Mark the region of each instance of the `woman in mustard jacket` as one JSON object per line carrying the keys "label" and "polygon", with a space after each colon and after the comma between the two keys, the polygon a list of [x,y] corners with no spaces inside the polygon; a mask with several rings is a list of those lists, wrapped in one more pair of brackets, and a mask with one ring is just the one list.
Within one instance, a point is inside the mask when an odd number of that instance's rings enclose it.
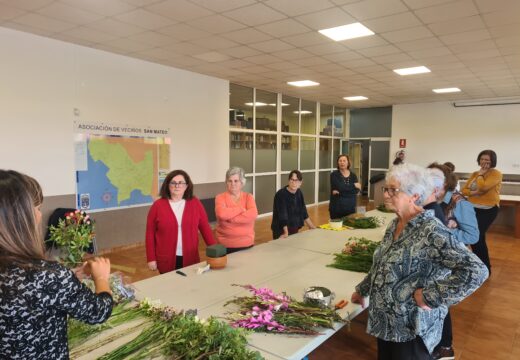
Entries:
{"label": "woman in mustard jacket", "polygon": [[477,162],[481,169],[473,173],[464,186],[462,192],[474,206],[480,234],[478,242],[471,246],[473,251],[482,261],[487,267],[491,274],[491,268],[486,239],[486,232],[495,219],[498,213],[500,200],[500,190],[502,182],[502,173],[495,169],[497,161],[497,154],[492,150],[482,150],[477,157]]}

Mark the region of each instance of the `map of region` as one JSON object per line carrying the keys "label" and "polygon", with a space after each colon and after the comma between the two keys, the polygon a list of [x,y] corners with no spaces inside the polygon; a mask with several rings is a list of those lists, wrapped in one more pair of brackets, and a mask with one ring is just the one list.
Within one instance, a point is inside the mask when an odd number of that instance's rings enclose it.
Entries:
{"label": "map of region", "polygon": [[85,143],[86,169],[77,170],[77,196],[78,208],[89,210],[106,209],[127,206],[134,206],[152,203],[158,194],[159,186],[163,179],[162,175],[169,166],[169,143],[169,139],[161,138],[85,135]]}

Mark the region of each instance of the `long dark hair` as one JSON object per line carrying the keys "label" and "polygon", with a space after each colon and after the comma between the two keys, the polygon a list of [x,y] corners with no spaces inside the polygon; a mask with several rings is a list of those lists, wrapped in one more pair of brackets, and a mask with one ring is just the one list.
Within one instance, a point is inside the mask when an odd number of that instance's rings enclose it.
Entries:
{"label": "long dark hair", "polygon": [[182,198],[188,200],[193,198],[193,184],[188,174],[183,170],[174,170],[169,173],[166,177],[161,187],[160,192],[160,197],[164,199],[171,199],[171,193],[169,187],[171,180],[175,177],[179,175],[183,176],[187,184],[187,187]]}
{"label": "long dark hair", "polygon": [[0,170],[0,268],[12,265],[27,267],[32,266],[35,260],[41,260],[45,259],[45,251],[41,232],[41,228],[37,222],[35,212],[35,207],[40,206],[42,202],[43,198],[41,187],[36,180],[28,176],[12,170]]}

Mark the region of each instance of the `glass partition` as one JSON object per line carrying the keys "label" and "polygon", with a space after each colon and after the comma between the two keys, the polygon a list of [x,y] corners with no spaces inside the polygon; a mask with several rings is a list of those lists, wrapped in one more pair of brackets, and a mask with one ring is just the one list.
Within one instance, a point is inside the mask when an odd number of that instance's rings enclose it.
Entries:
{"label": "glass partition", "polygon": [[230,132],[230,166],[238,166],[243,168],[246,173],[253,173],[253,133],[235,132]]}
{"label": "glass partition", "polygon": [[246,184],[243,186],[242,191],[252,194],[253,194],[253,176],[246,176]]}
{"label": "glass partition", "polygon": [[306,173],[302,173],[303,177],[303,181],[302,184],[301,189],[304,195],[304,198],[306,205],[314,204],[316,202],[314,201],[315,195],[315,173],[313,172],[304,172]]}
{"label": "glass partition", "polygon": [[334,139],[333,142],[333,147],[332,164],[332,168],[338,167],[337,166],[336,162],[341,150],[340,140],[338,139]]}
{"label": "glass partition", "polygon": [[268,175],[266,176],[256,176],[255,181],[255,199],[257,207],[259,214],[267,213],[272,212],[273,202],[274,196],[276,192],[276,175]]}
{"label": "glass partition", "polygon": [[282,121],[281,132],[299,133],[299,99],[297,98],[286,96],[282,96]]}
{"label": "glass partition", "polygon": [[276,121],[277,115],[277,94],[261,90],[256,90],[256,101],[255,105],[256,113],[256,130],[277,131]]}
{"label": "glass partition", "polygon": [[294,136],[282,135],[281,139],[282,143],[281,154],[281,171],[290,171],[298,168],[298,136]]}
{"label": "glass partition", "polygon": [[346,110],[345,108],[334,107],[334,136],[337,137],[343,137],[344,135],[344,126]]}
{"label": "glass partition", "polygon": [[315,157],[316,151],[315,138],[311,137],[301,137],[300,147],[301,145],[300,154],[300,170],[311,170],[315,169]]}
{"label": "glass partition", "polygon": [[319,168],[322,169],[327,169],[331,168],[332,145],[332,139],[323,138],[319,138]]}
{"label": "glass partition", "polygon": [[312,134],[312,135],[316,134],[316,103],[311,101],[301,100],[301,132],[303,134]]}
{"label": "glass partition", "polygon": [[330,171],[320,171],[319,174],[318,196],[318,202],[326,201],[330,200]]}
{"label": "glass partition", "polygon": [[277,146],[276,141],[276,135],[272,134],[256,134],[255,173],[270,172],[276,171],[276,150]]}
{"label": "glass partition", "polygon": [[320,104],[320,132],[319,134],[323,136],[332,136],[333,128],[333,107],[329,105]]}
{"label": "glass partition", "polygon": [[253,89],[248,87],[241,86],[233,84],[230,84],[229,97],[230,95],[229,122],[230,127],[235,128],[253,129],[253,115],[252,106],[246,105],[247,103],[252,104],[253,98]]}

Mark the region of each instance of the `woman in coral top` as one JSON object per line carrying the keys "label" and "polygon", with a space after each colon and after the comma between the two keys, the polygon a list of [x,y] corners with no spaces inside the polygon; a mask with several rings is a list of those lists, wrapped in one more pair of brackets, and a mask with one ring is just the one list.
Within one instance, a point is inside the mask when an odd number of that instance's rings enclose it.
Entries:
{"label": "woman in coral top", "polygon": [[218,243],[226,246],[228,254],[234,252],[250,248],[254,245],[254,224],[258,213],[255,201],[252,195],[241,190],[246,182],[243,168],[233,167],[226,172],[226,181],[227,191],[216,196],[216,208],[215,208],[217,220],[216,236]]}
{"label": "woman in coral top", "polygon": [[168,174],[163,183],[160,192],[161,198],[155,201],[148,212],[146,232],[146,250],[149,269],[153,271],[158,270],[161,274],[200,262],[198,247],[199,242],[198,231],[200,231],[206,244],[211,245],[216,243],[209,225],[207,215],[202,204],[193,194],[193,184],[188,174],[182,170],[174,170]]}
{"label": "woman in coral top", "polygon": [[480,235],[477,243],[471,246],[473,251],[482,261],[487,267],[491,274],[491,268],[486,239],[486,232],[497,216],[499,208],[500,198],[500,190],[502,182],[502,173],[495,169],[497,161],[497,154],[492,150],[482,150],[477,157],[477,162],[480,166],[480,170],[473,173],[463,187],[462,192],[474,206]]}

